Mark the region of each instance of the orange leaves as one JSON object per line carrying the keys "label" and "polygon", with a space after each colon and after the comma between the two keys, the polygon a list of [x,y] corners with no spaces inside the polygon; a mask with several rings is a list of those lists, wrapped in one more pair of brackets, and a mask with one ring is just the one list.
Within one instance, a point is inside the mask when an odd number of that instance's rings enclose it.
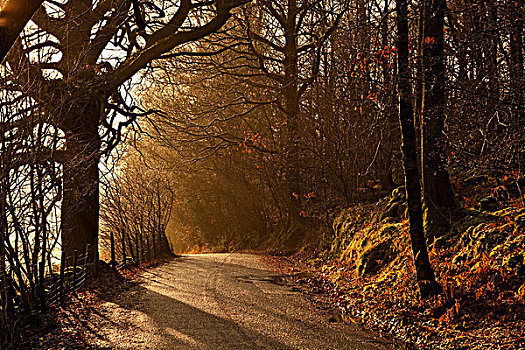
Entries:
{"label": "orange leaves", "polygon": [[426,37],[424,40],[424,45],[428,46],[432,46],[435,42],[434,37]]}
{"label": "orange leaves", "polygon": [[[242,154],[246,154],[250,155],[257,149],[265,148],[267,145],[267,140],[263,137],[261,133],[248,130],[244,130],[242,131],[244,138],[242,141],[238,141],[236,146],[232,147],[233,150],[241,152]],[[233,129],[237,129],[240,130],[244,127],[244,123],[240,123],[242,124],[233,126]]]}
{"label": "orange leaves", "polygon": [[345,71],[349,73],[350,77],[366,77],[373,73],[373,72],[387,69],[388,70],[392,68],[393,55],[397,52],[395,46],[390,47],[386,45],[383,47],[379,46],[374,50],[363,52],[359,52],[356,59],[352,60],[345,68]]}
{"label": "orange leaves", "polygon": [[[302,197],[306,199],[315,198],[316,196],[315,192],[310,192],[303,194]],[[292,192],[292,195],[295,199],[299,199],[301,196],[301,194],[300,194],[296,192]]]}

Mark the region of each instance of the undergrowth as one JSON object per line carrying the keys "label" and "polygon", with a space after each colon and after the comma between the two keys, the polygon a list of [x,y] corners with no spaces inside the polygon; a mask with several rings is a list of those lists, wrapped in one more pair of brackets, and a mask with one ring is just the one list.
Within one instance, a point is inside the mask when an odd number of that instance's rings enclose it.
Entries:
{"label": "undergrowth", "polygon": [[399,203],[399,190],[376,204],[357,206],[343,210],[334,221],[334,235],[330,246],[316,256],[307,260],[310,267],[318,272],[317,277],[306,278],[299,281],[325,290],[342,310],[344,321],[364,323],[403,340],[412,347],[424,349],[525,349],[525,211],[522,198],[506,194],[506,198],[498,198],[499,210],[483,212],[477,203],[486,195],[494,195],[494,186],[505,186],[488,176],[481,178],[480,183],[470,184],[462,179],[461,185],[456,185],[459,197],[464,206],[453,219],[450,231],[429,242],[429,257],[444,291],[441,295],[430,300],[420,300],[417,291],[405,210],[392,210],[393,204]]}

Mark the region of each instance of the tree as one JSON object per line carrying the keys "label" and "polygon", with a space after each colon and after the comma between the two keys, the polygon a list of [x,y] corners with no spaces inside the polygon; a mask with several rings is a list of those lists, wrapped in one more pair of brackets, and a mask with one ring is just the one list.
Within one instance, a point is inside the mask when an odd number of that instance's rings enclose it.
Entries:
{"label": "tree", "polygon": [[[27,98],[18,98],[16,93],[3,90],[0,94],[0,306],[0,347],[8,349],[17,341],[16,325],[20,320],[20,313],[31,313],[38,308],[45,309],[45,298],[46,264],[51,270],[51,261],[57,258],[55,248],[60,239],[56,228],[56,215],[61,197],[60,176],[60,167],[45,156],[49,152],[59,152],[61,138],[57,129],[45,122],[47,118],[44,111]],[[27,118],[26,123],[16,123],[17,119],[32,114],[35,118]],[[16,129],[2,129],[7,124],[16,124]],[[13,105],[13,99],[19,103]]]}
{"label": "tree", "polygon": [[[335,51],[337,47],[329,48],[329,39],[336,30],[348,7],[349,1],[294,1],[261,1],[245,7],[243,12],[238,14],[225,31],[204,41],[182,62],[176,53],[171,57],[177,57],[177,62],[169,66],[165,76],[186,76],[188,71],[194,72],[193,79],[175,93],[193,95],[191,105],[184,104],[172,109],[165,109],[167,103],[160,103],[175,131],[185,139],[215,139],[217,148],[201,141],[191,143],[205,145],[208,151],[245,141],[244,136],[231,128],[233,120],[251,120],[246,125],[250,132],[261,135],[268,140],[267,147],[262,147],[258,150],[266,153],[270,161],[259,164],[274,177],[272,188],[280,207],[284,201],[283,231],[302,229],[305,201],[303,197],[309,193],[308,186],[315,185],[312,174],[317,169],[308,161],[317,150],[304,146],[312,135],[305,136],[306,125],[311,122],[310,117],[301,113],[306,105],[304,95],[315,82],[320,73],[328,68],[322,66],[321,59],[327,51]],[[156,76],[156,82],[165,81],[169,84],[169,79]],[[217,53],[212,56],[205,56],[206,51]],[[186,123],[182,122],[189,115],[194,116]],[[229,95],[219,97],[226,89]],[[186,111],[182,112],[182,106],[187,106]]]}
{"label": "tree", "polygon": [[522,2],[518,1],[507,1],[508,12],[509,16],[508,20],[510,29],[510,40],[509,44],[510,48],[510,76],[511,82],[512,100],[515,117],[518,125],[518,131],[521,125],[521,135],[525,123],[524,102],[525,104],[524,83],[524,73],[523,42],[524,6]]}
{"label": "tree", "polygon": [[427,236],[438,236],[444,233],[436,231],[448,229],[451,219],[451,213],[457,206],[447,167],[447,148],[445,138],[445,117],[446,113],[445,90],[444,39],[444,15],[446,7],[446,0],[425,0],[423,8],[424,13],[423,20],[423,42],[422,59],[423,69],[422,134],[421,140],[422,168],[424,191],[424,200],[426,208],[426,216]]}
{"label": "tree", "polygon": [[[74,0],[54,3],[40,8],[33,18],[35,24],[15,46],[7,59],[10,76],[6,81],[8,89],[14,89],[34,99],[51,117],[50,123],[65,133],[65,147],[62,159],[55,158],[63,166],[63,191],[61,225],[63,250],[70,256],[75,250],[84,251],[86,244],[98,247],[99,181],[98,164],[103,153],[108,153],[120,139],[122,129],[138,116],[133,107],[126,106],[123,85],[148,64],[176,47],[199,39],[220,29],[230,17],[232,9],[247,2],[243,0],[219,0],[212,2],[204,2],[188,0],[163,2],[148,1],[139,4],[124,0],[109,0],[94,2],[90,0]],[[114,122],[117,114],[127,117],[126,121]],[[100,127],[106,127],[104,135],[99,134]],[[16,125],[5,125],[8,129]],[[35,56],[44,60],[34,60]]]}
{"label": "tree", "polygon": [[245,15],[244,24],[249,42],[249,53],[257,59],[260,70],[278,86],[277,104],[284,116],[283,121],[287,135],[286,149],[283,150],[286,183],[283,188],[286,193],[288,228],[292,228],[300,223],[301,199],[305,189],[302,183],[300,170],[302,159],[300,150],[301,146],[301,98],[319,74],[321,54],[326,42],[338,26],[349,5],[349,1],[308,1],[300,2],[296,0],[270,1],[265,0],[249,14]]}
{"label": "tree", "polygon": [[430,264],[423,226],[423,221],[421,197],[421,190],[417,159],[417,148],[411,92],[409,64],[408,13],[407,0],[396,0],[397,26],[397,37],[396,44],[397,50],[399,118],[402,136],[402,146],[409,221],[409,229],[417,283],[422,298],[427,298],[440,292],[440,287],[435,278],[434,272]]}
{"label": "tree", "polygon": [[[172,255],[166,232],[166,228],[170,219],[174,198],[174,194],[169,173],[165,168],[158,164],[154,167],[150,167],[136,150],[129,149],[123,159],[118,159],[118,177],[116,171],[109,171],[102,184],[101,217],[101,238],[105,244],[106,252],[111,249],[111,242],[110,237],[113,233],[116,251],[120,257],[126,247],[127,257],[131,256],[135,262],[149,261],[162,257],[167,257]],[[123,245],[122,240],[126,241]]]}

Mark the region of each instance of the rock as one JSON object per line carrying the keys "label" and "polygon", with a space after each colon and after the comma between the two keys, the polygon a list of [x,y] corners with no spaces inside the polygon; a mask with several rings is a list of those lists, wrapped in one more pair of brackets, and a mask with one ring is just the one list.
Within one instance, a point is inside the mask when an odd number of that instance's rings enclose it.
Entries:
{"label": "rock", "polygon": [[519,253],[515,253],[505,257],[503,260],[503,267],[507,269],[507,270],[514,271],[519,275],[524,275],[525,271],[525,255],[524,251]]}
{"label": "rock", "polygon": [[396,202],[394,203],[393,203],[389,206],[381,213],[380,220],[383,220],[387,218],[394,218],[398,217],[399,211],[400,213],[401,203],[397,202]]}
{"label": "rock", "polygon": [[458,267],[465,263],[467,259],[467,254],[464,252],[460,252],[453,258],[452,263],[454,266]]}
{"label": "rock", "polygon": [[402,218],[406,210],[406,196],[405,187],[401,186],[393,190],[390,198],[385,209],[380,216],[380,220],[383,220],[387,218]]}
{"label": "rock", "polygon": [[494,211],[498,209],[499,205],[498,201],[495,197],[491,196],[489,196],[482,198],[479,202],[479,203],[481,210],[486,211]]}
{"label": "rock", "polygon": [[488,254],[492,249],[501,244],[504,243],[509,234],[510,225],[505,229],[496,228],[492,228],[489,224],[484,223],[477,226],[468,230],[470,240],[469,245],[474,248],[472,250],[475,256],[479,256],[483,253]]}
{"label": "rock", "polygon": [[392,261],[395,257],[395,252],[392,239],[387,239],[375,245],[369,247],[359,256],[357,266],[357,271],[360,276],[367,275],[373,275],[377,273],[381,268]]}
{"label": "rock", "polygon": [[391,197],[391,201],[395,199],[399,200],[400,201],[405,201],[406,199],[406,191],[405,186],[400,186],[392,191]]}

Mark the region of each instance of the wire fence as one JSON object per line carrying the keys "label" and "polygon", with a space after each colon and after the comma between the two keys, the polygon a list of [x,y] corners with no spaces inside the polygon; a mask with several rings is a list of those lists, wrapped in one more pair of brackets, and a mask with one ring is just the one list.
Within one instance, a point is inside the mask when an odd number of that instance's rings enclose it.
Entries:
{"label": "wire fence", "polygon": [[[90,277],[98,273],[99,259],[97,247],[87,245],[84,252],[74,251],[73,255],[67,257],[63,251],[60,256],[60,263],[52,264],[50,260],[44,259],[40,266],[34,265],[32,273],[28,273],[29,270],[21,260],[11,266],[4,265],[0,274],[0,350],[7,350],[16,349],[15,345],[20,334],[31,326],[30,318],[36,319],[47,312],[49,308],[59,305],[66,300],[69,295],[85,285]],[[120,269],[159,257],[165,256],[171,250],[164,232],[159,239],[147,240],[143,243],[122,229],[115,235],[112,230],[106,237],[102,238],[102,242],[109,251],[110,255],[109,265],[115,270]],[[50,251],[44,254],[50,255]]]}
{"label": "wire fence", "polygon": [[31,326],[27,319],[37,317],[46,312],[49,307],[58,305],[64,301],[67,296],[85,285],[91,274],[97,273],[98,263],[98,253],[95,248],[87,245],[85,251],[79,254],[76,250],[72,256],[66,256],[62,251],[60,265],[55,273],[51,267],[42,280],[36,282],[28,281],[17,281],[18,288],[15,288],[13,280],[8,273],[0,277],[0,349],[15,349],[18,335]]}

